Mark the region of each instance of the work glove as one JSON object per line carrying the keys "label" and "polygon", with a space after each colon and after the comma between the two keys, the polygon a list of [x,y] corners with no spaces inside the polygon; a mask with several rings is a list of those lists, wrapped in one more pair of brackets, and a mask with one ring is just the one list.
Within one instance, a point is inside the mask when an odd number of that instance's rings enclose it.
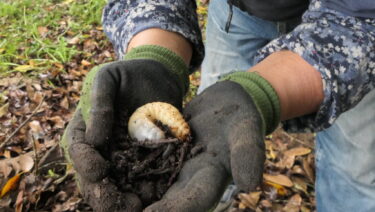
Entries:
{"label": "work glove", "polygon": [[79,104],[73,118],[67,127],[61,143],[68,154],[67,159],[71,161],[77,173],[77,180],[85,201],[96,211],[141,211],[143,205],[135,194],[119,192],[113,183],[108,180],[111,147],[115,146],[113,136],[114,123],[126,122],[135,109],[149,102],[160,101],[169,103],[181,109],[182,99],[188,87],[188,72],[187,67],[181,58],[169,50],[158,46],[151,46],[147,45],[132,49],[125,57],[125,60],[102,65],[93,68],[85,79]]}
{"label": "work glove", "polygon": [[193,99],[184,109],[184,115],[190,119],[188,123],[192,130],[192,136],[195,147],[191,151],[195,156],[184,164],[177,181],[172,186],[161,200],[149,206],[145,211],[150,212],[172,211],[187,212],[211,211],[218,201],[228,184],[234,180],[240,191],[249,192],[254,190],[261,183],[265,156],[264,136],[274,130],[279,123],[280,111],[279,101],[275,91],[269,83],[256,73],[241,72],[232,74],[208,88],[202,93]]}

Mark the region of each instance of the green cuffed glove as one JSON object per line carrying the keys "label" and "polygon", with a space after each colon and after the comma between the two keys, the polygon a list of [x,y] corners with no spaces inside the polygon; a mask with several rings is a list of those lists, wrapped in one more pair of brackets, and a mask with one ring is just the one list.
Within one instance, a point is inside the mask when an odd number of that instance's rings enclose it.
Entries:
{"label": "green cuffed glove", "polygon": [[167,102],[181,109],[183,97],[188,87],[188,68],[180,57],[168,49],[157,46],[147,45],[134,48],[125,56],[125,60],[102,65],[94,68],[89,72],[84,82],[80,102],[77,109],[64,134],[61,144],[66,151],[68,160],[72,162],[78,174],[77,179],[85,201],[96,211],[142,211],[141,202],[136,195],[129,193],[121,193],[108,179],[110,150],[114,145],[112,136],[114,124],[126,121],[135,109],[147,103],[157,101]]}
{"label": "green cuffed glove", "polygon": [[145,211],[150,212],[170,212],[174,211],[185,212],[195,211],[193,212],[208,211],[214,208],[228,184],[233,180],[237,186],[239,190],[247,192],[252,191],[261,183],[265,158],[264,136],[276,128],[280,120],[280,107],[278,97],[275,91],[269,83],[256,73],[238,72],[227,76],[221,81],[211,86],[195,98],[185,107],[184,116],[190,117],[189,124],[193,132],[192,138],[196,148],[201,148],[201,152],[185,163],[177,181],[168,191],[163,199],[149,206]]}

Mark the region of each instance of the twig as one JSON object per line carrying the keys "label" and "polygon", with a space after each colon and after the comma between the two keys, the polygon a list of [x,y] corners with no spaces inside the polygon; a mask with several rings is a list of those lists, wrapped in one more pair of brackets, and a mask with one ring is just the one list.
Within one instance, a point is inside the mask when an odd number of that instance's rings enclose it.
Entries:
{"label": "twig", "polygon": [[293,141],[295,141],[303,145],[312,149],[314,149],[314,146],[307,143],[306,142],[294,137],[294,136],[289,135],[289,134],[284,131],[282,131],[282,134],[286,135],[287,137]]}
{"label": "twig", "polygon": [[9,142],[19,131],[22,127],[24,127],[37,112],[41,106],[44,101],[45,97],[44,94],[42,98],[42,99],[38,105],[33,111],[29,117],[18,126],[18,128],[12,132],[10,136],[0,145],[0,150],[2,150]]}
{"label": "twig", "polygon": [[163,149],[159,149],[153,152],[149,155],[148,155],[146,159],[139,164],[136,164],[133,168],[133,172],[135,175],[143,171],[146,167],[148,165],[158,157],[163,151]]}
{"label": "twig", "polygon": [[31,135],[33,141],[33,145],[35,160],[35,167],[34,171],[36,176],[38,176],[38,170],[39,164],[38,166],[39,160],[37,152],[36,144],[35,139],[33,134],[32,137]]}
{"label": "twig", "polygon": [[178,165],[175,170],[172,174],[170,178],[169,179],[168,186],[171,186],[174,180],[177,176],[180,171],[181,171],[183,163],[185,159],[187,153],[188,147],[188,142],[184,142],[182,146],[181,153],[179,158]]}
{"label": "twig", "polygon": [[137,146],[140,146],[150,148],[155,148],[159,147],[164,144],[175,143],[179,142],[179,139],[175,138],[168,138],[166,139],[158,139],[154,140],[138,141],[134,144]]}
{"label": "twig", "polygon": [[[56,161],[60,161],[64,159],[64,157],[61,153],[60,155],[60,151],[58,151],[60,147],[59,144],[55,144],[54,146],[49,149],[39,161],[38,165],[39,167],[39,171],[46,163],[48,164],[49,162],[45,162],[52,157],[53,157],[53,161],[52,162]],[[59,152],[56,152],[57,151]]]}

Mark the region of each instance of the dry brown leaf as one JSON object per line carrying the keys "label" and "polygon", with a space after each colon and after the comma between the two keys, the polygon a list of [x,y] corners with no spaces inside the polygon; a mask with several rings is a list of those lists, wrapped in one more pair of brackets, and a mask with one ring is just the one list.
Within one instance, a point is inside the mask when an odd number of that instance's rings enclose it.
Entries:
{"label": "dry brown leaf", "polygon": [[277,140],[276,138],[274,142],[278,148],[276,148],[280,151],[286,151],[288,144],[287,142],[283,142],[282,140],[278,138]]}
{"label": "dry brown leaf", "polygon": [[241,202],[240,201],[238,208],[241,209],[246,209],[247,206]]}
{"label": "dry brown leaf", "polygon": [[11,86],[9,85],[13,85],[15,86],[19,84],[21,81],[22,83],[22,77],[16,76],[12,77],[8,77],[0,78],[0,86],[7,87]]}
{"label": "dry brown leaf", "polygon": [[295,161],[295,157],[293,156],[289,156],[283,155],[283,156],[280,160],[276,165],[278,167],[282,169],[286,168],[289,169],[294,165]]}
{"label": "dry brown leaf", "polygon": [[86,60],[82,60],[81,63],[83,66],[89,66],[92,64],[90,62]]}
{"label": "dry brown leaf", "polygon": [[0,107],[0,118],[8,114],[9,113],[8,108],[9,110],[9,103],[8,103],[4,104],[4,105]]}
{"label": "dry brown leaf", "polygon": [[24,190],[22,190],[18,193],[15,205],[16,209],[15,207],[15,212],[22,212],[23,204],[23,198]]}
{"label": "dry brown leaf", "polygon": [[46,37],[46,36],[48,32],[49,31],[47,27],[39,26],[37,29],[42,38]]}
{"label": "dry brown leaf", "polygon": [[264,207],[268,208],[272,207],[272,203],[268,200],[264,199],[266,200],[262,200],[260,203],[260,205],[262,205]]}
{"label": "dry brown leaf", "polygon": [[275,175],[263,174],[264,179],[273,183],[274,183],[288,187],[292,187],[293,186],[293,182],[289,179],[290,178],[286,176],[281,174]]}
{"label": "dry brown leaf", "polygon": [[304,174],[306,174],[302,167],[299,165],[294,165],[292,168],[292,174],[306,175]]}
{"label": "dry brown leaf", "polygon": [[294,156],[292,157],[299,156],[300,156],[308,154],[311,152],[311,149],[303,147],[295,147],[297,148],[293,148],[284,152],[284,155],[289,156]]}
{"label": "dry brown leaf", "polygon": [[265,142],[266,146],[266,150],[267,150],[266,154],[266,158],[269,159],[273,160],[276,159],[277,155],[274,150],[272,141],[266,140]]}
{"label": "dry brown leaf", "polygon": [[259,200],[261,192],[252,192],[248,193],[240,193],[238,196],[241,201],[241,203],[245,205],[245,206],[254,210],[255,210],[257,204]]}
{"label": "dry brown leaf", "polygon": [[306,180],[299,177],[294,177],[292,178],[294,185],[294,187],[299,190],[303,191],[307,196],[308,194],[307,188],[307,184]]}
{"label": "dry brown leaf", "polygon": [[283,196],[287,195],[288,191],[287,190],[284,186],[268,181],[265,181],[264,183],[269,186],[273,187],[276,191],[278,195]]}
{"label": "dry brown leaf", "polygon": [[43,96],[42,92],[35,92],[33,96],[32,95],[31,100],[35,103],[40,103],[42,101],[43,97]]}
{"label": "dry brown leaf", "polygon": [[308,208],[304,206],[302,206],[300,210],[302,211],[300,212],[309,212],[312,211]]}
{"label": "dry brown leaf", "polygon": [[0,208],[8,208],[10,205],[12,201],[12,199],[10,198],[0,198]]}
{"label": "dry brown leaf", "polygon": [[0,173],[2,173],[5,179],[6,178],[7,178],[13,169],[16,173],[22,172],[26,172],[30,171],[33,167],[34,165],[34,161],[32,157],[31,158],[32,152],[30,152],[25,154],[14,158],[0,160]]}
{"label": "dry brown leaf", "polygon": [[62,116],[55,116],[47,119],[51,121],[54,123],[54,127],[57,128],[62,129],[60,128],[64,128],[65,124],[65,121],[60,117]]}
{"label": "dry brown leaf", "polygon": [[102,54],[109,58],[112,57],[111,53],[107,50],[102,53]]}
{"label": "dry brown leaf", "polygon": [[29,123],[29,126],[31,130],[32,131],[36,133],[40,133],[44,131],[43,130],[41,126],[40,127],[40,122],[36,120],[32,121]]}
{"label": "dry brown leaf", "polygon": [[286,168],[290,169],[294,165],[296,156],[300,156],[308,154],[311,152],[311,149],[306,148],[302,147],[295,147],[297,148],[293,148],[284,152],[282,159],[277,163],[277,167],[282,168]]}
{"label": "dry brown leaf", "polygon": [[68,44],[74,45],[78,43],[79,43],[80,39],[79,36],[76,36],[68,40]]}
{"label": "dry brown leaf", "polygon": [[307,177],[309,178],[310,182],[314,183],[315,181],[315,176],[314,171],[311,164],[312,163],[311,158],[309,154],[309,157],[303,159],[303,168],[306,173]]}
{"label": "dry brown leaf", "polygon": [[36,89],[34,90],[41,91],[42,89],[42,88],[40,84],[38,84],[35,83],[31,85]]}
{"label": "dry brown leaf", "polygon": [[11,152],[9,150],[5,150],[3,156],[6,158],[11,158]]}
{"label": "dry brown leaf", "polygon": [[67,97],[66,96],[61,100],[60,105],[61,107],[68,110],[69,108],[69,102]]}
{"label": "dry brown leaf", "polygon": [[84,49],[86,52],[90,52],[97,48],[98,48],[99,45],[98,44],[96,41],[90,39],[86,39],[88,40],[85,40],[84,45]]}
{"label": "dry brown leaf", "polygon": [[289,200],[287,204],[283,209],[283,211],[288,212],[299,212],[301,207],[302,199],[300,195],[298,194],[296,194],[292,196]]}
{"label": "dry brown leaf", "polygon": [[64,69],[64,65],[59,62],[55,62],[52,64],[60,70],[63,70]]}

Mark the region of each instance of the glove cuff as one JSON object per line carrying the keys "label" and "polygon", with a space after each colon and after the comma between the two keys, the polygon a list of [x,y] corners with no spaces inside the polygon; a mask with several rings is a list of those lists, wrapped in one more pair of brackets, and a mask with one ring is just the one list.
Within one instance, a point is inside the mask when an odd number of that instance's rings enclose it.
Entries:
{"label": "glove cuff", "polygon": [[188,88],[189,84],[188,72],[188,68],[182,58],[172,51],[166,48],[160,46],[154,45],[141,45],[143,46],[136,47],[132,49],[126,54],[124,58],[125,60],[140,59],[148,59],[156,61],[164,65],[170,72],[174,74],[177,78],[178,83],[182,90],[183,95],[185,94]]}
{"label": "glove cuff", "polygon": [[272,133],[277,127],[280,121],[280,104],[278,96],[276,92],[270,83],[258,74],[255,72],[235,72],[224,77],[223,80],[229,80],[237,83],[241,85],[247,93],[251,96],[263,120],[263,131],[266,135]]}

